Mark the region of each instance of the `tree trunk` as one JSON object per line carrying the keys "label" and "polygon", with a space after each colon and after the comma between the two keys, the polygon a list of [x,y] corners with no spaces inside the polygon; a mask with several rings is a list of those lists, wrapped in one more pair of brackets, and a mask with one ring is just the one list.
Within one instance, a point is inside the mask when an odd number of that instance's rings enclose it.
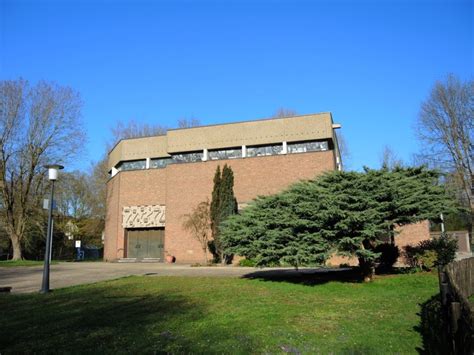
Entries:
{"label": "tree trunk", "polygon": [[371,261],[369,261],[363,258],[359,258],[359,265],[362,277],[364,282],[370,282],[372,281],[375,274],[375,264]]}
{"label": "tree trunk", "polygon": [[205,262],[206,266],[208,263],[207,246],[207,243],[206,241],[206,246],[204,247],[203,245],[203,249]]}
{"label": "tree trunk", "polygon": [[[468,227],[467,225],[469,237],[469,241],[471,245],[474,243],[473,238],[474,217],[474,209],[471,208],[470,215],[469,213],[468,220]],[[472,250],[471,251],[472,253]]]}
{"label": "tree trunk", "polygon": [[12,260],[23,260],[22,253],[19,235],[13,234],[9,236],[12,243],[13,255]]}

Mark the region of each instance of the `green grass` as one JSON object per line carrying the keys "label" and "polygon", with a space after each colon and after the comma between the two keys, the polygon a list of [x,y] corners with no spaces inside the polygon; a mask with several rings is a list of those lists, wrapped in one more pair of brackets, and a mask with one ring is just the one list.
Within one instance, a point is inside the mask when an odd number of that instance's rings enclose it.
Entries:
{"label": "green grass", "polygon": [[[16,261],[10,260],[6,260],[4,261],[0,261],[0,267],[24,267],[37,266],[44,265],[44,261],[23,260],[14,260]],[[51,264],[57,264],[57,261],[52,260]]]}
{"label": "green grass", "polygon": [[59,289],[48,295],[1,295],[0,353],[50,352],[129,353],[285,353],[370,353],[385,354],[390,353],[417,354],[417,347],[422,347],[422,339],[415,329],[420,322],[419,316],[420,304],[437,292],[437,277],[433,274],[419,274],[382,276],[369,284],[335,281],[317,283],[310,285],[295,282],[228,278],[135,276],[97,284]]}

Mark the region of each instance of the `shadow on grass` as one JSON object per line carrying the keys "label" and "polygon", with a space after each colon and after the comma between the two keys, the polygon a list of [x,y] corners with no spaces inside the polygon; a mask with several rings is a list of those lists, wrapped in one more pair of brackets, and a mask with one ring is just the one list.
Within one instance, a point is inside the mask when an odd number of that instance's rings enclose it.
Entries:
{"label": "shadow on grass", "polygon": [[379,275],[399,275],[412,274],[421,272],[425,272],[424,270],[414,267],[401,267],[383,268],[379,267],[381,268],[376,268],[376,274]]}
{"label": "shadow on grass", "polygon": [[325,269],[321,268],[319,269],[307,269],[293,270],[289,269],[281,270],[282,269],[272,270],[256,271],[242,276],[243,278],[263,280],[263,281],[284,282],[313,286],[322,284],[333,281],[344,282],[349,282],[353,283],[357,282],[361,282],[361,277],[358,268],[343,268]]}
{"label": "shadow on grass", "polygon": [[438,293],[420,305],[420,311],[418,315],[420,316],[420,324],[414,328],[422,337],[423,347],[417,349],[420,354],[425,354],[444,355],[452,353],[447,332],[447,328],[443,316],[440,296]]}
{"label": "shadow on grass", "polygon": [[[132,282],[121,287],[111,284],[101,287],[70,288],[47,295],[0,295],[0,306],[2,313],[2,320],[0,324],[0,353],[61,353],[65,352],[110,353],[204,353],[208,348],[209,331],[215,337],[225,340],[232,336],[217,328],[197,330],[192,327],[193,322],[205,316],[206,310],[204,306],[175,292],[168,294],[158,290],[135,288]],[[238,352],[243,353],[251,352],[253,345],[250,341],[240,342]]]}

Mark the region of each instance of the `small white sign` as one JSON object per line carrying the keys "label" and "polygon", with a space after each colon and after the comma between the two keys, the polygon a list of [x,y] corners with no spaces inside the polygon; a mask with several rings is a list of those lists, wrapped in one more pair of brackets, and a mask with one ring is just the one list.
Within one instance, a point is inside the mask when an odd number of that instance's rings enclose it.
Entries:
{"label": "small white sign", "polygon": [[[43,199],[43,209],[48,210],[49,210],[49,199]],[[56,202],[57,201],[53,200],[53,209],[55,210],[57,209]]]}
{"label": "small white sign", "polygon": [[75,246],[76,248],[80,248],[81,246],[81,240],[76,240],[75,242]]}

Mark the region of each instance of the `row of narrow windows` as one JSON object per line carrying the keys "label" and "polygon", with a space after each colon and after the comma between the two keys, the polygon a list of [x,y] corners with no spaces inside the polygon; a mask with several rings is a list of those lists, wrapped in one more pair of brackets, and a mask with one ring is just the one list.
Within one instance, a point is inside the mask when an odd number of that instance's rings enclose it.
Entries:
{"label": "row of narrow windows", "polygon": [[[170,164],[174,164],[200,162],[204,160],[204,151],[191,152],[176,154],[172,154],[170,158],[154,158],[150,159],[150,164],[149,168],[153,169],[158,168],[164,168]],[[310,142],[290,143],[287,144],[287,153],[291,154],[309,152],[325,151],[329,150],[327,141],[308,141]],[[274,144],[272,145],[253,146],[246,147],[245,157],[250,157],[267,156],[283,154],[283,144]],[[235,159],[244,157],[242,148],[227,148],[229,149],[211,150],[208,151],[208,160],[212,160]],[[117,167],[117,171],[139,170],[146,169],[146,160],[138,160],[134,161],[129,161],[121,162]]]}

